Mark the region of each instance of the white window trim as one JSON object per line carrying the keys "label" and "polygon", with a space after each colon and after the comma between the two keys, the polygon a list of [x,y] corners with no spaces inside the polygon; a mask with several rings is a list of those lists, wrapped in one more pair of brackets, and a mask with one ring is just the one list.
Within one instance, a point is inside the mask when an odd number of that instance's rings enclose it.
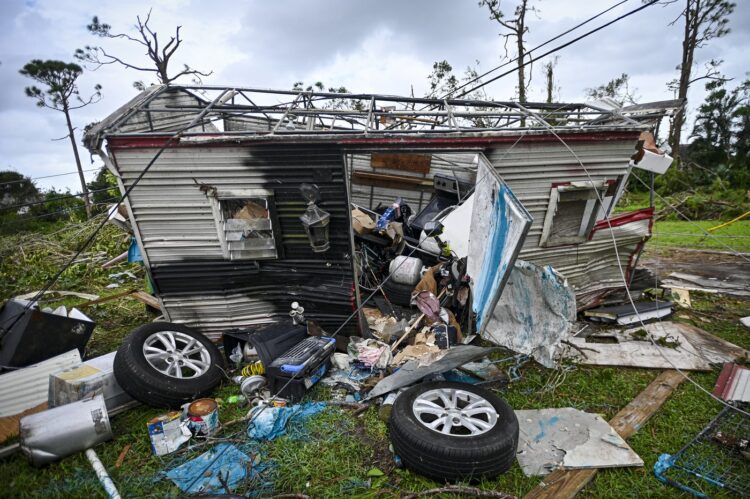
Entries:
{"label": "white window trim", "polygon": [[[225,221],[221,206],[221,201],[236,199],[261,198],[265,198],[271,203],[275,203],[273,191],[265,189],[238,189],[236,190],[214,190],[208,193],[216,228],[224,258],[228,260],[233,260],[226,237],[224,227]],[[278,246],[278,227],[276,222],[270,212],[270,204],[269,206],[269,214],[275,246],[276,255],[273,257],[266,257],[256,259],[258,260],[267,260],[278,259],[280,252]],[[251,261],[256,260],[249,258],[242,258],[243,261]]]}
{"label": "white window trim", "polygon": [[[575,244],[579,244],[587,240],[594,225],[597,220],[593,220],[594,214],[599,214],[598,197],[594,194],[594,190],[598,190],[600,196],[603,196],[608,186],[606,181],[602,180],[593,182],[589,181],[575,182],[568,184],[556,186],[551,188],[550,195],[539,244],[542,247],[554,247]],[[555,215],[557,210],[561,192],[580,191],[587,191],[592,191],[591,196],[586,205],[581,221],[578,234],[575,236],[571,236],[564,241],[548,244],[551,233]]]}

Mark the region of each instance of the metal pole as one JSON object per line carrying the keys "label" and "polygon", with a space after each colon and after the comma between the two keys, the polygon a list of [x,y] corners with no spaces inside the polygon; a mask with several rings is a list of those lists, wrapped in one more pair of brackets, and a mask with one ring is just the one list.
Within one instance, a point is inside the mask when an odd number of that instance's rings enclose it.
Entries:
{"label": "metal pole", "polygon": [[649,204],[650,208],[654,208],[654,194],[655,174],[652,172],[650,172],[650,185],[649,200]]}
{"label": "metal pole", "polygon": [[114,483],[103,465],[99,459],[96,453],[93,449],[87,449],[85,453],[106,493],[110,499],[122,499]]}

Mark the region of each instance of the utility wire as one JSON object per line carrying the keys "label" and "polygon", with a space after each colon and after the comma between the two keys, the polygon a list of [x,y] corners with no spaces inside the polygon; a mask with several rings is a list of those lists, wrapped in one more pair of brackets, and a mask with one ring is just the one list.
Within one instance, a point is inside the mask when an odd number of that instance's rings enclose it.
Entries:
{"label": "utility wire", "polygon": [[[525,61],[520,65],[523,67],[573,44],[611,25],[640,11],[657,3],[660,0],[652,0],[647,3],[620,16],[571,40],[548,51],[537,57]],[[518,70],[519,66],[513,68],[474,87],[459,94],[454,98],[460,98]],[[525,52],[522,57],[526,57],[530,52]],[[520,56],[515,59],[517,62]]]}
{"label": "utility wire", "polygon": [[[526,52],[522,55],[525,57],[545,46],[574,31],[583,26],[607,13],[621,5],[628,2],[630,0],[622,0],[617,3],[580,23],[548,40]],[[482,78],[508,65],[518,61],[521,56],[519,55],[513,59],[509,60],[462,84],[453,91],[442,96],[441,99],[445,99],[451,97],[451,94],[467,86],[476,81],[481,81]]]}
{"label": "utility wire", "polygon": [[[49,178],[64,176],[80,173],[77,170],[75,171],[69,172],[51,175],[29,178],[25,178],[17,180],[10,181],[0,182],[0,185],[5,185],[17,183],[22,183],[27,181],[31,181]],[[89,172],[98,171],[102,168],[95,168],[91,169],[81,170],[84,172]]]}
{"label": "utility wire", "polygon": [[[167,148],[178,141],[183,134],[201,120],[225,95],[232,90],[227,89],[222,92],[185,126],[181,128],[168,139],[154,155],[146,166],[125,191],[114,206],[115,211],[128,196]],[[83,243],[67,263],[54,275],[49,280],[17,315],[11,323],[0,330],[0,339],[5,336],[26,313],[54,284],[68,268],[72,266],[85,249],[93,242],[98,234],[109,220],[106,216],[92,233]]]}
{"label": "utility wire", "polygon": [[52,203],[56,201],[87,196],[87,195],[102,192],[108,191],[111,187],[99,189],[90,190],[86,193],[70,194],[54,198],[38,201],[8,206],[0,207],[0,210],[20,209],[20,208],[44,204],[48,203]]}
{"label": "utility wire", "polygon": [[[604,201],[599,191],[596,188],[594,191],[599,205],[604,211],[605,219],[609,228],[618,267],[626,294],[639,322],[641,326],[645,328],[645,324],[636,306],[627,281],[620,256],[617,240],[609,216],[606,212]],[[694,380],[686,373],[677,367],[671,359],[662,351],[660,346],[656,342],[651,334],[647,336],[659,353],[672,367],[677,372],[697,388],[721,404],[743,414],[744,415],[750,417],[750,413],[732,405],[718,397]],[[582,161],[569,145],[547,123],[536,114],[522,107],[524,113],[531,118],[536,120],[544,127],[548,129],[551,134],[555,136],[577,161],[592,184],[594,180]],[[738,256],[742,256],[738,252]]]}
{"label": "utility wire", "polygon": [[[68,213],[79,210],[84,210],[84,205],[78,206],[65,208],[51,212],[45,213],[38,215],[31,216],[23,215],[17,217],[3,224],[0,224],[0,227],[12,225],[18,222],[36,219],[51,216],[62,213]],[[98,206],[110,204],[107,202],[115,201],[119,198],[113,196],[112,198],[108,198],[97,203],[93,203],[92,206]]]}

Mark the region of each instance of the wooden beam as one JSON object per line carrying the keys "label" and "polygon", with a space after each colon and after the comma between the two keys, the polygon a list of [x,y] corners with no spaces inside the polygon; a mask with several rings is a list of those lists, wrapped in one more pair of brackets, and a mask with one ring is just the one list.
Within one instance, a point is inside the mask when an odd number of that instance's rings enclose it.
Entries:
{"label": "wooden beam", "polygon": [[157,310],[161,310],[160,304],[157,298],[143,291],[135,291],[130,295],[134,298]]}
{"label": "wooden beam", "polygon": [[[674,391],[685,379],[683,375],[674,370],[666,370],[654,379],[650,385],[609,421],[610,425],[617,431],[622,438],[626,439],[634,434],[655,414]],[[599,469],[589,469],[565,470],[555,470],[545,477],[542,482],[529,492],[523,499],[553,498],[557,499],[566,498],[572,498],[586,486],[594,477]]]}
{"label": "wooden beam", "polygon": [[382,168],[414,172],[419,173],[426,174],[430,172],[431,158],[430,154],[389,153],[388,153],[373,153],[371,156],[371,168]]}

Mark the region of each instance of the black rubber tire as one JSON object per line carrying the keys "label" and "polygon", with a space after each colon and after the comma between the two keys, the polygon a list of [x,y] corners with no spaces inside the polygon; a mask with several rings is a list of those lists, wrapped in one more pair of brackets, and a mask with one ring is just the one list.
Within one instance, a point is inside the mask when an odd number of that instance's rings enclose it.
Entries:
{"label": "black rubber tire", "polygon": [[[223,376],[223,358],[217,347],[206,337],[184,325],[165,322],[155,322],[137,328],[126,337],[115,355],[113,370],[118,384],[135,399],[149,406],[161,408],[177,409],[184,403],[207,396],[220,384]],[[205,373],[195,378],[180,379],[165,375],[157,370],[148,363],[143,354],[143,345],[147,338],[153,334],[162,331],[173,331],[183,333],[197,340],[208,350],[211,360],[211,365]]]}
{"label": "black rubber tire", "polygon": [[391,278],[383,284],[383,292],[390,302],[397,305],[408,307],[410,306],[412,292],[415,286],[404,284],[394,282]]}
{"label": "black rubber tire", "polygon": [[[490,391],[467,384],[452,382],[425,382],[417,385],[399,395],[393,406],[389,422],[390,435],[395,454],[400,457],[405,466],[420,474],[439,482],[472,481],[494,477],[509,470],[516,457],[519,434],[519,426],[514,411],[505,401]],[[494,407],[498,414],[497,424],[487,432],[474,436],[444,435],[425,427],[415,416],[412,408],[415,398],[422,393],[439,388],[456,388],[474,393],[484,398]]]}

